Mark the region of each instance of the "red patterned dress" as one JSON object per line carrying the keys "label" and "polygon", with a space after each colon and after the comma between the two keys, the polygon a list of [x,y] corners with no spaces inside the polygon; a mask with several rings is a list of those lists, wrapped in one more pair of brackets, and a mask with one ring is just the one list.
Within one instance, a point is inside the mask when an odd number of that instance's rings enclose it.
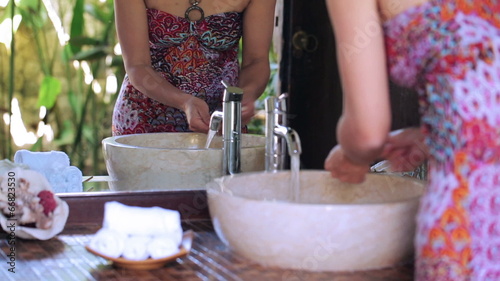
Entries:
{"label": "red patterned dress", "polygon": [[416,245],[416,280],[466,280],[487,281],[500,280],[500,1],[464,0],[431,0],[426,3],[410,9],[390,20],[384,24],[390,78],[404,86],[419,90],[422,126],[431,155],[429,165],[429,187],[422,200],[417,222]]}
{"label": "red patterned dress", "polygon": [[[222,98],[224,87],[220,80],[224,80],[233,85],[237,85],[239,72],[238,53],[239,43],[242,33],[242,13],[228,12],[208,16],[198,22],[192,22],[184,18],[154,9],[147,9],[149,31],[150,49],[152,65],[163,77],[176,87],[207,102],[210,112],[222,109]],[[189,131],[187,120],[184,111],[163,104],[146,96],[133,87],[126,75],[114,108],[112,131],[114,135],[161,132],[182,132]]]}

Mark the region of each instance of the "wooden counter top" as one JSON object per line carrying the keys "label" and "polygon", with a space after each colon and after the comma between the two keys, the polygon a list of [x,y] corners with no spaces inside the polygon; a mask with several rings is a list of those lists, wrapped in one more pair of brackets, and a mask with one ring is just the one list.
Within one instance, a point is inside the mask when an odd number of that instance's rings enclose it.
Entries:
{"label": "wooden counter top", "polygon": [[[0,280],[39,281],[53,280],[70,281],[97,280],[145,280],[149,281],[164,280],[246,280],[259,281],[263,280],[276,281],[322,280],[345,281],[400,281],[413,280],[413,269],[411,264],[386,269],[358,272],[313,272],[264,267],[235,254],[220,241],[213,230],[206,207],[203,203],[204,192],[188,192],[159,194],[147,200],[137,194],[132,197],[115,197],[108,195],[97,198],[84,197],[80,198],[68,196],[64,197],[70,206],[70,214],[82,216],[86,209],[88,216],[69,219],[64,232],[47,241],[38,241],[17,239],[15,253],[15,273],[9,272],[8,255],[11,251],[5,232],[0,233]],[[181,208],[184,230],[192,229],[196,232],[192,249],[188,257],[180,258],[162,268],[148,271],[137,271],[115,268],[109,261],[88,252],[84,248],[92,236],[100,227],[102,216],[97,215],[103,203],[109,200],[114,200],[133,205],[149,206],[162,205],[175,209]],[[138,204],[133,198],[143,201]]]}

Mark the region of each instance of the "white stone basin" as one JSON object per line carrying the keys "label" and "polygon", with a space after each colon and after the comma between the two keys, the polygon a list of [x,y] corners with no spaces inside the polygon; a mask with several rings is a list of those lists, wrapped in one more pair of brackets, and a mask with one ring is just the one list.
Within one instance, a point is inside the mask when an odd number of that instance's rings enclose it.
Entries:
{"label": "white stone basin", "polygon": [[329,173],[324,171],[302,170],[300,174],[301,183],[299,203],[293,203],[288,200],[290,192],[290,171],[274,173],[249,173],[223,177],[215,180],[207,185],[208,204],[214,227],[219,238],[235,252],[240,255],[265,266],[314,271],[351,271],[381,268],[411,261],[414,249],[413,244],[416,214],[420,197],[426,182],[408,177],[374,174],[368,175],[366,182],[359,185],[346,184],[330,177]]}
{"label": "white stone basin", "polygon": [[[138,134],[109,137],[102,141],[104,157],[108,173],[112,180],[109,184],[111,190],[119,191],[130,190],[157,190],[180,189],[204,189],[206,184],[213,179],[222,176],[222,140],[220,136],[215,137],[209,149],[205,149],[207,135],[200,133],[152,133],[148,134]],[[261,171],[265,169],[264,155],[265,151],[265,137],[260,135],[242,134],[241,166],[242,172]]]}

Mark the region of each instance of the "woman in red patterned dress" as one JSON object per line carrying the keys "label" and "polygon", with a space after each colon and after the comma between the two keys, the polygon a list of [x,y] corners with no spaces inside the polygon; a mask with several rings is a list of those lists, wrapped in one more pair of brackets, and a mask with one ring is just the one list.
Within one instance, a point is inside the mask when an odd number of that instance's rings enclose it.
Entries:
{"label": "woman in red patterned dress", "polygon": [[[332,149],[325,162],[325,168],[342,181],[362,182],[371,163],[380,158],[387,158],[397,168],[412,168],[428,157],[428,187],[422,198],[417,219],[415,280],[489,281],[500,280],[500,2],[493,0],[362,0],[327,0],[329,11],[337,41],[338,58],[344,92],[344,111],[337,128],[338,146]],[[388,78],[401,85],[418,91],[420,99],[421,125],[420,129],[407,129],[390,134],[390,114]]]}
{"label": "woman in red patterned dress", "polygon": [[[188,131],[207,132],[211,113],[216,110],[221,110],[224,87],[221,82],[223,80],[244,90],[242,105],[242,123],[246,124],[254,114],[254,102],[263,92],[267,84],[270,72],[268,56],[273,30],[275,0],[115,0],[116,27],[127,73],[116,102],[113,114],[113,135],[160,132],[183,132]],[[238,59],[239,41],[243,36],[241,67]]]}

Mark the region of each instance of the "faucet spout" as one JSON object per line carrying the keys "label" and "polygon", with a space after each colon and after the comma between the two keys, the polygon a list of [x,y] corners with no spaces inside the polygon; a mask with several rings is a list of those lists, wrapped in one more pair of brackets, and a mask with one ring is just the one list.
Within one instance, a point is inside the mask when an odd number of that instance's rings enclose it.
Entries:
{"label": "faucet spout", "polygon": [[210,131],[217,132],[219,129],[222,123],[223,119],[223,112],[219,111],[214,111],[211,116],[210,120],[209,129]]}
{"label": "faucet spout", "polygon": [[300,139],[298,133],[293,129],[292,128],[279,125],[276,125],[274,129],[274,134],[275,134],[280,137],[284,138],[287,145],[288,153],[290,156],[295,155],[300,155],[302,151]]}
{"label": "faucet spout", "polygon": [[297,132],[291,128],[286,126],[287,122],[286,117],[286,93],[278,97],[268,97],[265,104],[266,114],[266,123],[265,128],[266,144],[265,161],[266,171],[275,171],[284,169],[286,156],[288,149],[288,155],[292,156],[301,154],[301,144],[299,136]]}
{"label": "faucet spout", "polygon": [[216,111],[212,114],[210,122],[210,131],[218,130],[222,120],[223,149],[222,170],[222,175],[230,175],[242,172],[241,171],[241,103],[243,95],[243,90],[240,88],[231,86],[223,80],[222,83],[225,87],[223,98],[223,108],[222,112]]}

